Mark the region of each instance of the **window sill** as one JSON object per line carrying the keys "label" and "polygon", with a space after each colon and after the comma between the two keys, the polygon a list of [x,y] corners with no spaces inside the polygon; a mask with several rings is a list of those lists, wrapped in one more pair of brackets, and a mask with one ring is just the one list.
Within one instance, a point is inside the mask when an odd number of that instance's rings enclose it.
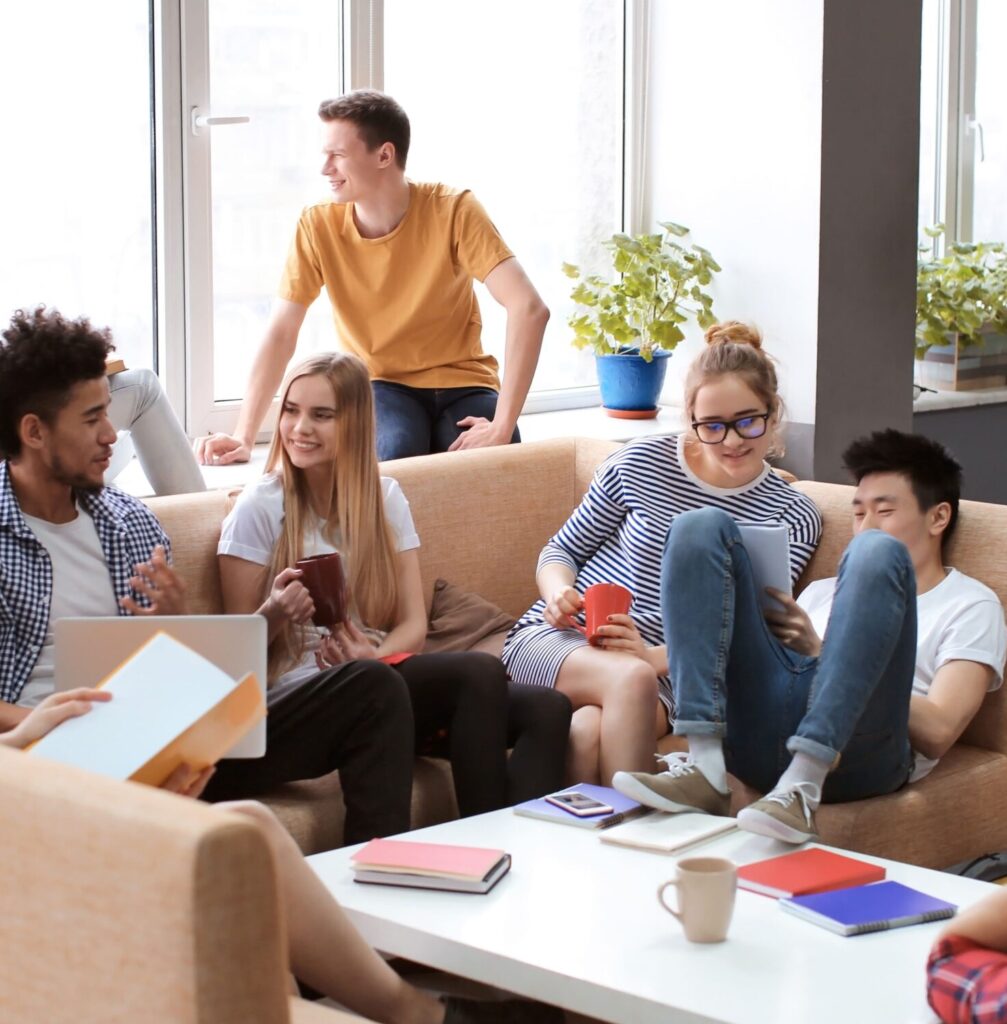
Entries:
{"label": "window sill", "polygon": [[[645,420],[623,420],[607,416],[600,406],[524,414],[518,420],[523,441],[528,442],[573,436],[623,442],[639,437],[678,433],[683,429],[681,407],[662,404],[656,418]],[[263,472],[269,444],[255,445],[249,462],[225,466],[203,466],[201,470],[208,489],[229,489],[242,487]],[[135,457],[115,481],[117,487],[137,497],[151,497],[152,490]]]}
{"label": "window sill", "polygon": [[1007,387],[965,391],[939,391],[935,393],[923,393],[914,403],[913,410],[914,414],[986,405],[1007,403]]}

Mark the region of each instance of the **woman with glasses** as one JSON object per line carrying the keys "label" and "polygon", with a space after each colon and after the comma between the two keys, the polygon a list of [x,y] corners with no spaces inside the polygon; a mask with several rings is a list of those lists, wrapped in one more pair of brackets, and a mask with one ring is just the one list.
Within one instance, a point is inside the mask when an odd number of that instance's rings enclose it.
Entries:
{"label": "woman with glasses", "polygon": [[[609,784],[616,771],[650,771],[655,740],[668,732],[675,713],[661,618],[661,563],[665,540],[676,517],[686,511],[710,507],[724,510],[737,522],[780,523],[789,529],[791,577],[795,583],[821,537],[821,516],[812,501],[772,473],[765,458],[780,453],[779,432],[782,410],[773,360],[762,349],[760,333],[746,324],[731,320],[708,329],[705,348],[688,370],[684,400],[688,431],[676,437],[646,437],[626,444],[599,468],[582,502],[541,553],[536,577],[541,599],[520,619],[508,637],[502,656],[513,681],[554,687],[567,695],[575,706],[568,757],[569,781]],[[634,595],[628,615],[612,615],[593,645],[574,627],[582,613],[584,590],[599,582],[620,583]],[[664,585],[679,593],[688,591],[689,580],[668,580]]]}

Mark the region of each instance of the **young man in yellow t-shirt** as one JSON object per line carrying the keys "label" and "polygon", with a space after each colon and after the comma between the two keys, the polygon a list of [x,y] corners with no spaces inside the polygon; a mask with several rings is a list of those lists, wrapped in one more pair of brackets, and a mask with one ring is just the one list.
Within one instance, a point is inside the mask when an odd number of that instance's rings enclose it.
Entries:
{"label": "young man in yellow t-shirt", "polygon": [[[404,174],[411,130],[406,114],[392,98],[372,90],[360,90],[321,104],[324,162],[322,172],[330,183],[333,200],[305,208],[299,221],[267,330],[255,359],[234,435],[217,434],[198,439],[194,448],[201,463],[247,461],[255,436],[295,349],[307,308],[325,286],[341,343],[368,364],[375,398],[379,460],[505,443],[519,440],[516,424],[537,363],[549,311],[472,192],[409,181]],[[501,384],[495,359],[482,350],[480,314],[472,279],[481,280],[507,313],[505,358],[507,373]]]}

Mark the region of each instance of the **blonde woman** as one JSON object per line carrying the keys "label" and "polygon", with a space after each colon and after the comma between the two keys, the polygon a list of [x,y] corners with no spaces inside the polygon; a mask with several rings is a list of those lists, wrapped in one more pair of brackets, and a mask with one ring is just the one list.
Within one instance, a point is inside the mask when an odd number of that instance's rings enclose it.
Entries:
{"label": "blonde woman", "polygon": [[[420,654],[427,626],[420,572],[419,543],[406,499],[395,480],[379,475],[374,446],[374,416],[369,377],[363,363],[353,355],[337,353],[317,356],[292,369],[283,386],[280,416],[263,478],[247,488],[224,523],[218,551],[224,604],[228,613],[262,612],[270,622],[270,712],[303,694],[345,685],[372,665],[398,674],[409,693],[414,731],[389,757],[411,756],[414,741],[418,752],[450,757],[460,814],[476,814],[545,793],[561,785],[570,710],[565,698],[528,687],[510,686],[500,660],[480,653]],[[351,607],[350,621],[327,634],[312,626],[313,603],[294,566],[300,558],[338,550],[343,556]],[[223,764],[208,791],[213,799],[247,794],[249,769],[240,772],[244,794],[228,787],[230,766]],[[363,744],[368,736],[365,722],[355,737]]]}
{"label": "blonde woman", "polygon": [[[710,507],[725,510],[734,520],[785,524],[790,532],[791,574],[795,582],[818,542],[822,520],[813,502],[772,473],[766,459],[777,443],[782,407],[773,360],[762,350],[760,333],[747,325],[732,320],[709,328],[706,348],[691,365],[686,380],[684,402],[688,431],[676,437],[650,437],[627,444],[600,466],[581,504],[541,552],[536,576],[541,598],[519,621],[507,638],[502,658],[514,680],[558,689],[569,697],[574,707],[569,768],[571,780],[609,784],[617,771],[644,772],[652,767],[654,741],[667,733],[675,714],[660,608],[662,550],[672,522],[684,511]],[[573,627],[583,611],[583,592],[592,584],[609,581],[622,584],[634,595],[629,614],[612,616],[599,646],[592,646]],[[688,579],[676,583],[688,589]]]}

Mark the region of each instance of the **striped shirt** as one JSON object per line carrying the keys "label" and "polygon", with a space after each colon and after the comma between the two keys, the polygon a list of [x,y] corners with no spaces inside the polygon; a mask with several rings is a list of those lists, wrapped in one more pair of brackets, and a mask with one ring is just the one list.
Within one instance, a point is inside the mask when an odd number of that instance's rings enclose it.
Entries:
{"label": "striped shirt", "polygon": [[[538,568],[554,562],[568,566],[575,575],[574,588],[581,593],[596,582],[617,582],[634,594],[630,613],[644,641],[651,646],[664,644],[660,607],[661,560],[667,534],[676,516],[686,511],[711,507],[722,509],[738,522],[777,523],[788,526],[792,578],[795,583],[822,535],[822,518],[813,501],[774,474],[767,464],[757,478],[741,488],[717,488],[703,482],[686,463],[684,455],[685,434],[674,437],[648,437],[628,443],[600,465],[580,505],[541,552]],[[522,616],[507,638],[502,657],[515,682],[553,686],[565,656],[588,642],[575,630],[557,630],[544,622],[545,601],[539,600]],[[670,684],[666,677],[660,681],[659,694],[671,717],[674,708]]]}

